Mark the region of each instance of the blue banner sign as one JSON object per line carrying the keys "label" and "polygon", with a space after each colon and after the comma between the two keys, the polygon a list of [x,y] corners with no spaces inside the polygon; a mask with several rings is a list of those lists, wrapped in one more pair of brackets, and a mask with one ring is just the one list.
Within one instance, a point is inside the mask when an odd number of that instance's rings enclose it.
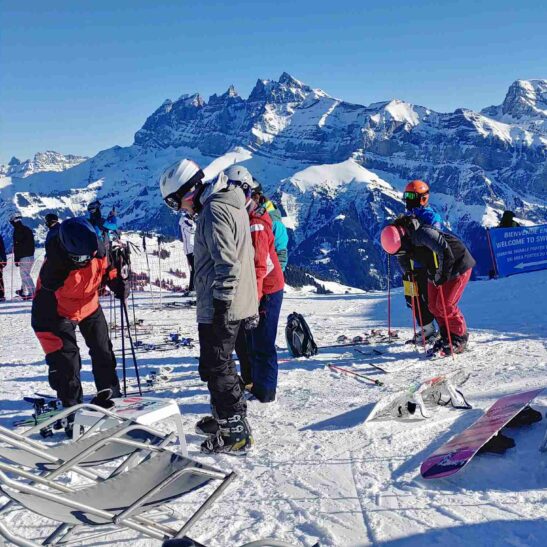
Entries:
{"label": "blue banner sign", "polygon": [[489,233],[492,249],[495,259],[498,276],[504,276],[536,270],[547,269],[547,225],[537,225],[539,226],[503,228],[490,229]]}

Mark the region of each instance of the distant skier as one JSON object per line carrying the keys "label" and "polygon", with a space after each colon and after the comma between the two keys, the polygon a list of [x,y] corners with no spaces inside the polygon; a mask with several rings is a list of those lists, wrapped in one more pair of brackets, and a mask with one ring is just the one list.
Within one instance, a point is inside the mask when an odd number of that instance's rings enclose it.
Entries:
{"label": "distant skier", "polygon": [[59,219],[57,215],[53,213],[49,213],[45,215],[45,224],[48,228],[48,232],[46,236],[46,247],[47,249],[47,244],[49,240],[56,236],[60,227]]}
{"label": "distant skier", "polygon": [[397,255],[401,269],[406,273],[411,270],[411,260],[416,260],[425,265],[429,279],[428,284],[429,308],[440,327],[441,338],[435,342],[432,352],[449,354],[449,332],[455,354],[465,351],[468,339],[468,332],[464,316],[457,305],[470,278],[475,261],[462,241],[451,233],[443,232],[429,225],[421,224],[415,216],[402,216],[383,229],[381,235],[381,243],[384,250],[391,255]]}
{"label": "distant skier", "polygon": [[274,203],[265,196],[261,185],[257,180],[253,178],[254,187],[253,190],[253,199],[258,205],[263,207],[268,213],[273,223],[272,229],[273,231],[275,248],[282,271],[285,271],[288,261],[288,245],[289,239],[287,230],[282,221],[281,213]]}
{"label": "distant skier", "polygon": [[194,245],[196,226],[195,215],[187,211],[182,211],[179,223],[181,234],[181,238],[189,269],[190,274],[188,290],[189,295],[194,296]]}
{"label": "distant skier", "polygon": [[520,227],[520,224],[514,220],[515,214],[514,212],[507,210],[505,212],[504,210],[502,217],[498,226],[498,228]]}
{"label": "distant skier", "polygon": [[[443,228],[443,222],[441,216],[428,205],[430,192],[429,186],[424,182],[420,180],[413,180],[406,185],[403,196],[405,201],[406,215],[413,215],[423,224],[430,225],[440,230]],[[427,270],[424,265],[417,261],[411,263],[411,271],[404,274],[403,279],[410,282],[413,278],[417,285],[419,302],[419,312],[415,310],[416,316],[416,320],[419,324],[421,318],[424,337],[426,341],[432,341],[438,334],[435,327],[433,313],[430,311],[428,303],[428,281]],[[405,295],[407,307],[413,309],[413,299],[410,295]],[[422,340],[422,332],[418,332],[411,342],[416,343]],[[418,307],[415,302],[414,307]]]}
{"label": "distant skier", "polygon": [[55,390],[64,407],[69,407],[83,402],[83,393],[80,379],[81,359],[75,332],[77,325],[89,350],[97,394],[92,403],[109,408],[112,404],[111,398],[120,396],[119,380],[116,371],[116,361],[109,336],[107,323],[99,301],[99,289],[102,283],[106,283],[118,299],[126,299],[129,292],[128,282],[117,275],[116,269],[110,264],[103,244],[98,238],[93,226],[85,218],[70,218],[62,223],[57,233],[48,242],[47,257],[40,271],[37,290],[32,307],[32,326],[45,353],[49,369],[48,378],[51,388]]}
{"label": "distant skier", "polygon": [[5,294],[3,276],[3,270],[7,263],[7,257],[5,249],[4,241],[2,236],[0,233],[0,302],[5,302]]}
{"label": "distant skier", "polygon": [[95,200],[88,205],[89,221],[93,226],[99,238],[106,246],[108,252],[109,243],[112,238],[117,239],[118,235],[118,224],[115,210],[113,207],[106,219],[103,218],[101,210],[101,203],[99,200]]}
{"label": "distant skier", "polygon": [[185,210],[198,215],[194,248],[198,328],[200,347],[199,371],[201,379],[208,383],[214,417],[205,417],[197,423],[196,430],[211,435],[200,445],[203,452],[210,453],[225,453],[244,454],[254,443],[246,415],[247,407],[242,388],[232,356],[237,335],[245,319],[256,315],[258,307],[252,245],[244,195],[239,181],[231,181],[225,173],[220,173],[212,183],[203,183],[204,173],[194,161],[184,159],[170,166],[160,178],[160,189],[165,203],[176,211]]}
{"label": "distant skier", "polygon": [[[259,305],[259,321],[257,327],[246,332],[247,346],[250,358],[252,385],[250,392],[261,402],[266,403],[274,401],[276,397],[278,370],[277,351],[275,346],[279,318],[283,298],[284,278],[275,247],[272,219],[266,209],[266,199],[261,206],[258,200],[251,198],[259,193],[255,189],[249,192],[247,203],[247,209],[249,213],[251,236],[255,252],[254,257]],[[231,179],[241,178],[243,183],[250,174],[246,168],[237,165],[230,167],[225,174]]]}
{"label": "distant skier", "polygon": [[34,282],[31,276],[31,272],[34,262],[35,242],[33,233],[31,229],[23,224],[21,215],[17,213],[11,216],[10,223],[14,227],[13,240],[13,244],[14,260],[15,266],[20,268],[21,282],[21,289],[15,292],[23,299],[28,300],[33,298],[35,287]]}

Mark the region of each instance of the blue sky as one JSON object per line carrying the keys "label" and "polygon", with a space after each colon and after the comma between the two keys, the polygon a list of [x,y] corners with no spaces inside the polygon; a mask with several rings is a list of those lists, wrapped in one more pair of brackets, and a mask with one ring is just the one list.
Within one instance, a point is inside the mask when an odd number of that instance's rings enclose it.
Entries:
{"label": "blue sky", "polygon": [[117,144],[128,145],[146,118],[167,98],[176,98],[183,93],[199,92],[206,98],[214,92],[222,93],[233,83],[241,96],[247,96],[258,78],[278,78],[283,70],[314,87],[319,87],[339,98],[364,104],[397,97],[441,111],[450,111],[460,106],[476,109],[501,102],[510,83],[518,78],[547,78],[547,3],[543,0],[368,1],[278,0],[267,2],[239,0],[171,0],[15,1],[0,0],[0,163],[15,155],[23,159],[45,149],[88,155]]}

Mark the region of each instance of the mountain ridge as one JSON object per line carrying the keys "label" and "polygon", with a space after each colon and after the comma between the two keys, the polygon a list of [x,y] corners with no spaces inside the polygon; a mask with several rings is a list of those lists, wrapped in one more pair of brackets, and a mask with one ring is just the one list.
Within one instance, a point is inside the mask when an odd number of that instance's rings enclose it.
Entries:
{"label": "mountain ridge", "polygon": [[[401,194],[406,181],[420,177],[431,185],[433,205],[438,208],[454,231],[463,236],[476,254],[484,255],[484,226],[495,225],[502,210],[508,207],[530,222],[547,222],[547,143],[543,105],[547,80],[519,80],[510,86],[503,104],[476,112],[462,107],[450,113],[441,113],[397,99],[362,105],[342,101],[283,72],[279,80],[258,79],[246,100],[231,85],[225,93],[211,95],[207,101],[197,93],[181,95],[176,101],[166,100],[151,114],[136,133],[132,146],[107,149],[62,172],[34,172],[21,177],[0,173],[0,219],[16,208],[37,224],[39,217],[54,208],[64,214],[83,214],[86,203],[97,196],[108,206],[117,206],[124,228],[175,233],[175,220],[161,202],[156,183],[165,166],[182,157],[190,157],[202,165],[209,179],[235,161],[244,163],[280,205],[291,233],[291,252],[296,265],[309,267],[313,273],[359,288],[381,288],[385,283],[386,260],[378,245],[378,233],[385,221],[403,210]],[[489,264],[479,259],[478,273],[486,273]],[[365,273],[361,271],[366,260],[369,267]]]}

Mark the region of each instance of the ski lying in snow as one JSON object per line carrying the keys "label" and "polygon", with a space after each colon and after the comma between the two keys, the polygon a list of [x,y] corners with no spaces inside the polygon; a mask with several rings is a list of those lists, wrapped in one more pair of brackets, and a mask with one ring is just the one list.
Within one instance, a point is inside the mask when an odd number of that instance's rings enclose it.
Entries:
{"label": "ski lying in snow", "polygon": [[339,373],[350,375],[358,378],[363,379],[378,386],[382,386],[385,384],[380,381],[362,374],[352,371],[348,369],[342,368],[332,364],[326,365],[330,370],[334,372]]}
{"label": "ski lying in snow", "polygon": [[395,393],[378,402],[365,422],[396,419],[424,419],[432,416],[427,408],[436,405],[445,406],[449,405],[459,409],[471,409],[463,394],[458,388],[468,380],[470,374],[463,370],[458,370],[449,374],[437,376],[422,382],[413,382],[406,390]]}
{"label": "ski lying in snow", "polygon": [[[443,445],[424,461],[421,466],[421,476],[425,479],[436,479],[450,476],[455,474],[465,467],[481,449],[491,442],[496,435],[527,407],[530,402],[542,392],[543,388],[509,395],[495,402],[475,423]],[[510,441],[512,440],[502,436],[502,441]],[[506,443],[507,447],[514,446],[514,443]],[[500,453],[499,448],[492,451]]]}

